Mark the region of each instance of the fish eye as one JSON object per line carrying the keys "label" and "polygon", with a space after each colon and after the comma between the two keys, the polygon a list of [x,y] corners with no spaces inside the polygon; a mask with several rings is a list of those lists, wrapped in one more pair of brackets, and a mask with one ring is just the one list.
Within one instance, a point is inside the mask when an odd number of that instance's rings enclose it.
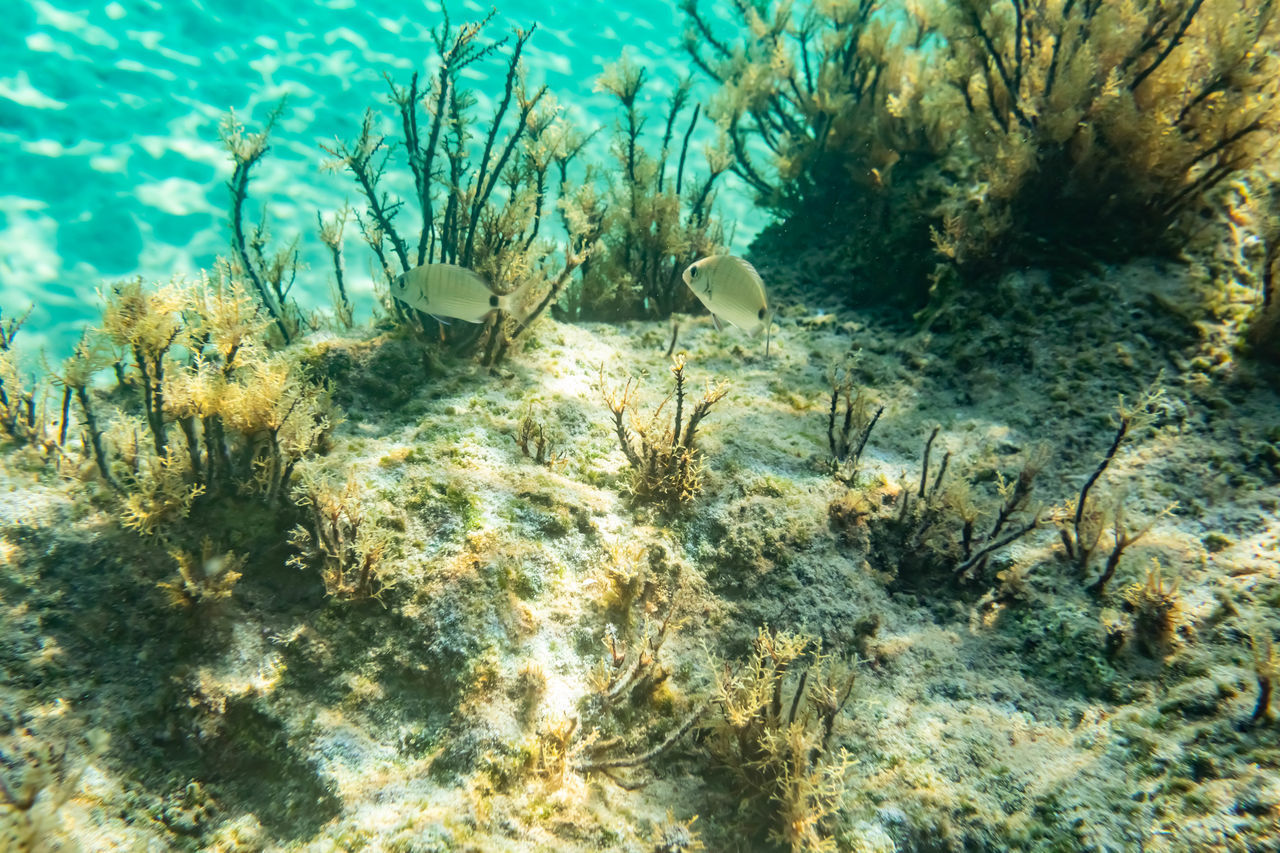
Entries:
{"label": "fish eye", "polygon": [[759,309],[757,316],[759,320],[764,320],[766,313],[766,309],[763,307]]}
{"label": "fish eye", "polygon": [[696,278],[700,269],[695,265],[690,268],[690,277]]}

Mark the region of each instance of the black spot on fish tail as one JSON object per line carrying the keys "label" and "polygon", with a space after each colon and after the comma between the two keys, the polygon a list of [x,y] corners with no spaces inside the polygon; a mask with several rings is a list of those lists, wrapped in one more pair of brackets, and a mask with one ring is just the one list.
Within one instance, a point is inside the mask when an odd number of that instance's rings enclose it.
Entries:
{"label": "black spot on fish tail", "polygon": [[489,306],[492,308],[497,308],[499,305],[499,297],[496,295],[491,295],[489,298]]}
{"label": "black spot on fish tail", "polygon": [[764,320],[766,315],[766,307],[761,307],[758,311],[757,316],[759,320]]}

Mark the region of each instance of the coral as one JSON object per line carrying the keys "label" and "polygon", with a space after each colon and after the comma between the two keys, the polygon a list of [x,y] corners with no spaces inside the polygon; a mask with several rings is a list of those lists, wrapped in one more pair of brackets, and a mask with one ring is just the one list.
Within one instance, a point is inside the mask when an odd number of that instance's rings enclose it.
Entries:
{"label": "coral", "polygon": [[[631,491],[638,499],[663,504],[672,509],[693,499],[702,489],[702,453],[696,444],[697,429],[712,407],[728,393],[727,381],[708,386],[685,420],[684,409],[686,392],[684,372],[687,360],[683,352],[673,357],[671,369],[674,379],[674,388],[643,424],[630,412],[630,427],[626,422],[637,388],[634,378],[628,378],[620,388],[606,388],[602,365],[600,381],[606,404],[613,416],[615,432],[632,471]],[[670,429],[660,422],[663,409],[674,397],[675,403],[674,421]]]}
{"label": "coral", "polygon": [[835,850],[827,823],[839,811],[849,759],[843,752],[832,754],[831,742],[837,718],[848,701],[854,685],[854,672],[821,653],[814,641],[806,636],[761,628],[756,635],[750,660],[735,670],[726,665],[717,676],[712,702],[716,712],[708,722],[708,745],[716,758],[727,766],[758,807],[769,814],[770,837],[793,851]]}

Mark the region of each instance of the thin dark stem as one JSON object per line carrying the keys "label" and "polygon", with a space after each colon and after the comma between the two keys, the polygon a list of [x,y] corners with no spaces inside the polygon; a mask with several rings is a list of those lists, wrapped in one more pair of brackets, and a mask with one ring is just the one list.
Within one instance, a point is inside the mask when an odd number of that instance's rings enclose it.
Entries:
{"label": "thin dark stem", "polygon": [[1136,90],[1169,56],[1177,48],[1203,3],[1203,0],[1193,0],[1177,31],[1170,39],[1164,50],[1144,69],[1136,75],[1129,85],[1130,92]]}

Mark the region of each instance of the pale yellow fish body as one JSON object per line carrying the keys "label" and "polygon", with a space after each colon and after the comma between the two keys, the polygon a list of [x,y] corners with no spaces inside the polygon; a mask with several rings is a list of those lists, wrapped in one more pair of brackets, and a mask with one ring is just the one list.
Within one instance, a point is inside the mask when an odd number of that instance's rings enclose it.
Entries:
{"label": "pale yellow fish body", "polygon": [[445,263],[434,263],[416,267],[397,277],[392,284],[392,295],[414,308],[439,319],[450,318],[473,323],[483,322],[494,312],[500,310],[509,311],[513,294],[498,295],[480,275],[464,267]]}
{"label": "pale yellow fish body", "polygon": [[749,262],[732,255],[715,255],[697,260],[683,271],[683,280],[712,314],[751,334],[756,334],[767,326],[769,319],[769,309],[763,281],[755,269]]}

